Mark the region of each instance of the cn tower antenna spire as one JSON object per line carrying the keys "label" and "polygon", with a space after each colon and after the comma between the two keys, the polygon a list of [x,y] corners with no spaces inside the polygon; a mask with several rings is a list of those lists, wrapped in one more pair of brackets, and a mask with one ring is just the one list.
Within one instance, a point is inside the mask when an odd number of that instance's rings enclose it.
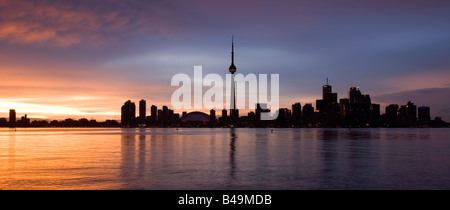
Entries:
{"label": "cn tower antenna spire", "polygon": [[232,65],[234,65],[234,35],[232,35]]}
{"label": "cn tower antenna spire", "polygon": [[236,66],[234,64],[234,37],[232,34],[232,45],[231,60],[231,64],[229,68],[229,72],[232,74],[234,74],[236,71]]}

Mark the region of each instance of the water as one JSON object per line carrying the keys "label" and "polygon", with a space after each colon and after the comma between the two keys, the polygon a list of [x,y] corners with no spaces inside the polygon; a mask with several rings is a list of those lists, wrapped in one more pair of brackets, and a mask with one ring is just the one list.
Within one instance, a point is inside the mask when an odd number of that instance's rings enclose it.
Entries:
{"label": "water", "polygon": [[450,189],[450,129],[353,129],[351,132],[345,129],[275,129],[272,134],[270,129],[238,129],[178,128],[131,129],[109,128],[92,129],[86,128],[20,128],[16,130],[3,127],[0,131],[0,189]]}

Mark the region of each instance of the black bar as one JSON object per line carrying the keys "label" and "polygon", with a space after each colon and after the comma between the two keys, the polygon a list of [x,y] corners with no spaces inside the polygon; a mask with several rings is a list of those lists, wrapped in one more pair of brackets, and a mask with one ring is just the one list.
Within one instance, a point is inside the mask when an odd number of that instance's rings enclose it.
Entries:
{"label": "black bar", "polygon": [[[0,195],[4,204],[14,203],[22,207],[26,206],[36,208],[40,207],[60,209],[72,208],[77,209],[95,208],[104,209],[108,208],[133,210],[138,209],[287,209],[303,209],[307,210],[320,209],[365,209],[369,208],[384,209],[396,206],[403,208],[425,206],[429,209],[433,206],[445,205],[444,200],[438,198],[446,192],[430,191],[304,191],[252,190],[196,191],[184,190],[180,191],[172,190],[150,191],[0,191]],[[197,203],[181,202],[186,200],[186,197],[196,199]],[[209,205],[201,198],[211,198]]]}

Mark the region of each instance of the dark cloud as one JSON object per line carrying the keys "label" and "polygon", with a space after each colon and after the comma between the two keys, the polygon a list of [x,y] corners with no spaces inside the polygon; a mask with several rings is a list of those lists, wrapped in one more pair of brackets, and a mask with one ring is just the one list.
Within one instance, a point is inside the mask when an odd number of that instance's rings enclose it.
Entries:
{"label": "dark cloud", "polygon": [[151,33],[164,35],[173,34],[179,31],[183,26],[180,17],[174,16],[172,11],[160,4],[149,4],[141,5],[143,1],[132,1],[128,2],[120,1],[60,1],[0,0],[0,40],[16,43],[27,44],[42,44],[58,46],[69,46],[84,43],[91,45],[102,45],[116,41],[122,36],[129,32],[140,33]]}

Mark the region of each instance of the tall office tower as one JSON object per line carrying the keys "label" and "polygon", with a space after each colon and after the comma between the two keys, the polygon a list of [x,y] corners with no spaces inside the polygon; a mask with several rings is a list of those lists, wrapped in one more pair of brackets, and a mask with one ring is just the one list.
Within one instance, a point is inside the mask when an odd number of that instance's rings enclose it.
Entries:
{"label": "tall office tower", "polygon": [[406,105],[406,117],[407,123],[409,127],[415,127],[417,123],[417,106],[413,103],[410,101],[408,101]]}
{"label": "tall office tower", "polygon": [[370,112],[371,100],[369,95],[362,95],[358,87],[351,87],[348,94],[349,98],[350,110],[350,123],[352,127],[365,127],[369,125],[370,125]]}
{"label": "tall office tower", "polygon": [[9,112],[9,125],[11,126],[15,126],[16,120],[16,113],[15,109],[10,109]]}
{"label": "tall office tower", "polygon": [[296,103],[292,105],[292,124],[295,126],[299,126],[301,122],[301,110],[302,108],[300,103]]}
{"label": "tall office tower", "polygon": [[216,124],[216,116],[215,111],[216,110],[212,109],[210,111],[210,123],[212,126]]}
{"label": "tall office tower", "polygon": [[332,93],[332,86],[330,86],[328,82],[328,78],[327,77],[326,83],[327,84],[323,86],[322,91],[322,99],[318,100],[316,100],[316,108],[320,113],[318,114],[320,118],[319,120],[322,126],[331,127],[336,127],[339,116],[339,112],[340,112],[338,103],[337,102],[337,93]]}
{"label": "tall office tower", "polygon": [[136,108],[135,103],[134,103],[129,100],[125,102],[121,109],[121,123],[123,127],[134,127],[136,122],[135,123],[136,113]]}
{"label": "tall office tower", "polygon": [[278,111],[278,116],[276,120],[275,121],[276,125],[280,127],[288,127],[290,126],[291,112],[289,109],[285,108],[280,108]]}
{"label": "tall office tower", "polygon": [[158,114],[157,116],[158,111],[157,106],[153,105],[151,107],[151,122],[153,125],[157,125],[158,119]]}
{"label": "tall office tower", "polygon": [[303,106],[302,113],[302,122],[309,124],[313,123],[314,119],[313,116],[314,112],[314,108],[311,103],[307,103]]}
{"label": "tall office tower", "polygon": [[255,125],[258,127],[264,127],[269,123],[265,120],[261,120],[261,114],[264,112],[269,112],[271,111],[267,108],[267,104],[263,103],[257,103],[256,106],[255,112],[256,120]]}
{"label": "tall office tower", "polygon": [[162,122],[163,126],[167,126],[169,123],[169,110],[167,106],[163,106],[162,109],[162,115],[163,115],[161,119],[162,119]]}
{"label": "tall office tower", "polygon": [[227,111],[228,110],[224,109],[222,110],[222,114],[220,122],[221,125],[226,125],[228,124],[228,120]]}
{"label": "tall office tower", "polygon": [[326,86],[325,84],[322,89],[322,93],[323,97],[322,98],[325,104],[328,104],[337,103],[337,93],[332,93],[332,86],[330,86],[328,82],[328,78],[327,78],[326,82]]}
{"label": "tall office tower", "polygon": [[391,104],[385,108],[385,122],[387,127],[393,127],[397,126],[398,120],[398,115],[399,105],[395,104]]}
{"label": "tall office tower", "polygon": [[142,98],[139,102],[139,117],[141,122],[139,123],[145,122],[146,112],[146,101],[143,99]]}
{"label": "tall office tower", "polygon": [[370,126],[373,127],[377,127],[381,126],[380,105],[381,104],[371,104],[370,109]]}

